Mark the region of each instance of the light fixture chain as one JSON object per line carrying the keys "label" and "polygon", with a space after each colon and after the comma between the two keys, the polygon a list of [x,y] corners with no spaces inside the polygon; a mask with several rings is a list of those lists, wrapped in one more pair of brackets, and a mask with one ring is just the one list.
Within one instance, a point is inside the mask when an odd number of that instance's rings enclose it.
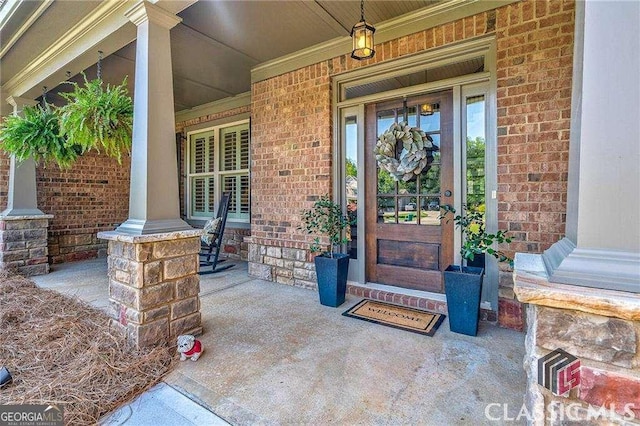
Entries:
{"label": "light fixture chain", "polygon": [[98,80],[101,80],[102,72],[101,67],[103,51],[98,51],[97,73],[97,75]]}
{"label": "light fixture chain", "polygon": [[364,18],[364,0],[361,0],[361,21],[362,21],[366,20]]}

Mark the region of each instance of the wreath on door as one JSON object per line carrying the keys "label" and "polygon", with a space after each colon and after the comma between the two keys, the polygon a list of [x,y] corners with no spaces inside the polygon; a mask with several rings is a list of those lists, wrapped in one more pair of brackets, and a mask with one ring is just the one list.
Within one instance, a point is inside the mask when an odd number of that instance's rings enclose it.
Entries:
{"label": "wreath on door", "polygon": [[[433,152],[440,149],[433,144],[433,139],[422,130],[416,127],[409,126],[407,122],[392,123],[392,126],[378,137],[374,152],[379,167],[389,172],[396,181],[402,181],[406,182],[414,179],[424,171],[428,171],[434,159]],[[397,152],[401,146],[402,150],[398,156]]]}

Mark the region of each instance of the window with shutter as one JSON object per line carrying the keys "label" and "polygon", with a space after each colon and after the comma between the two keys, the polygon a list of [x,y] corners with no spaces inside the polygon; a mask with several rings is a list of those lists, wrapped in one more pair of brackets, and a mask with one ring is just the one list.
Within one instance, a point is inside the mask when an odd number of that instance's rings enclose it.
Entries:
{"label": "window with shutter", "polygon": [[214,216],[220,195],[224,192],[229,192],[231,196],[228,220],[244,222],[249,222],[250,204],[249,166],[250,156],[250,140],[249,121],[226,126],[221,126],[194,133],[189,135],[188,181],[189,207],[189,218],[209,218]]}

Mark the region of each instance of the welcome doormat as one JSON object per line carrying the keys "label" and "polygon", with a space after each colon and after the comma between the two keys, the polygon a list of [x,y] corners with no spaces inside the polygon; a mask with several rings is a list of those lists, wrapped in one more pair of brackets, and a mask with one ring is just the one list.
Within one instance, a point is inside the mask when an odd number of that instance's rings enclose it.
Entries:
{"label": "welcome doormat", "polygon": [[343,315],[371,322],[417,333],[432,336],[444,320],[445,315],[381,302],[365,299],[343,313]]}

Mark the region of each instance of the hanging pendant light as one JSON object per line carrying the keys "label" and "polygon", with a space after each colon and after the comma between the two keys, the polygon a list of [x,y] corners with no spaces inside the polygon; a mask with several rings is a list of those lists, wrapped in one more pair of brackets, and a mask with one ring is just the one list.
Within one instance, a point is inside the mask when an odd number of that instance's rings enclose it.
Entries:
{"label": "hanging pendant light", "polygon": [[[420,115],[423,116],[429,116],[434,114],[434,109],[433,104],[429,103],[425,104],[420,105]],[[425,83],[428,83],[427,72],[426,68],[424,72],[425,74]]]}
{"label": "hanging pendant light", "polygon": [[353,40],[353,49],[351,55],[351,57],[358,60],[362,60],[371,58],[375,55],[374,44],[374,37],[375,27],[374,27],[366,22],[364,16],[364,0],[361,0],[361,18],[359,22],[354,25],[351,32],[351,36]]}
{"label": "hanging pendant light", "polygon": [[433,115],[434,113],[433,105],[431,104],[424,104],[420,105],[420,115],[425,116]]}

